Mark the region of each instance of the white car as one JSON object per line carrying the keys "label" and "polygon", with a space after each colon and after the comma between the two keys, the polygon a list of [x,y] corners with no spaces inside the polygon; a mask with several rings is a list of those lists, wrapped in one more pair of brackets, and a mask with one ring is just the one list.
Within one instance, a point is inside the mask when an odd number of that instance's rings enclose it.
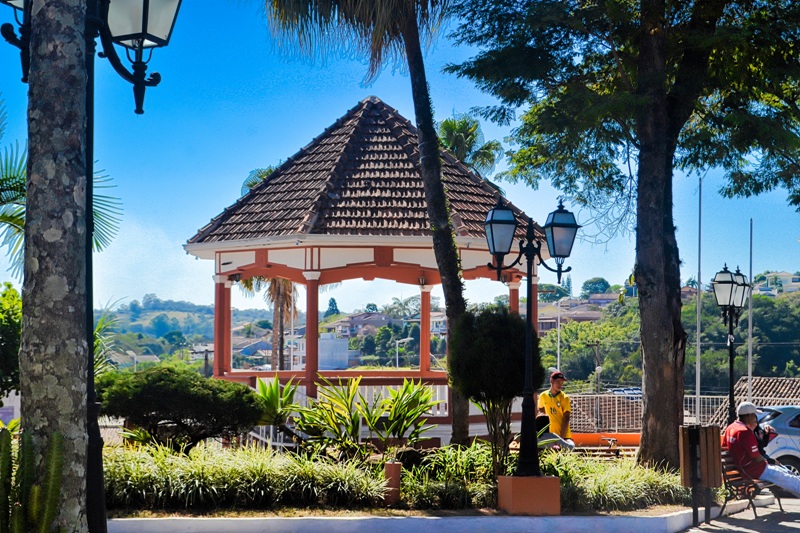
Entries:
{"label": "white car", "polygon": [[759,423],[763,426],[768,424],[774,428],[777,434],[766,447],[765,451],[771,458],[776,460],[789,469],[800,475],[800,406],[777,406],[775,407],[761,407],[758,415]]}

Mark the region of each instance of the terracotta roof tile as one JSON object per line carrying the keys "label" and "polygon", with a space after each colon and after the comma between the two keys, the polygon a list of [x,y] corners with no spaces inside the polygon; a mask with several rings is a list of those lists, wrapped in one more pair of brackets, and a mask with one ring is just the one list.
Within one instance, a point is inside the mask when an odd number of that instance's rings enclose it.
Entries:
{"label": "terracotta roof tile", "polygon": [[[762,407],[796,404],[800,403],[800,378],[770,377],[757,377],[753,376],[752,395],[753,401],[757,406]],[[725,401],[719,406],[710,420],[709,425],[717,425],[723,428],[727,425],[727,419],[729,404],[726,397]],[[747,399],[747,377],[741,377],[734,387],[734,396],[736,404]]]}
{"label": "terracotta roof tile", "polygon": [[[188,243],[209,243],[311,234],[338,235],[408,236],[430,235],[423,184],[420,176],[417,131],[407,119],[376,97],[369,97],[359,103],[309,144],[287,160],[260,184],[215,218],[190,239]],[[497,193],[446,151],[442,151],[442,174],[456,235],[484,238],[484,217],[497,201]],[[512,205],[520,219],[527,220],[526,216]]]}

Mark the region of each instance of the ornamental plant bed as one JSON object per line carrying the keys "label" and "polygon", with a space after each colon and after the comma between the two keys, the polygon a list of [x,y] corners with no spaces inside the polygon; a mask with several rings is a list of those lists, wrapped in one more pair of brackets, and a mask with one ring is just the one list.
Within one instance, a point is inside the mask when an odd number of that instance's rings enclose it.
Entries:
{"label": "ornamental plant bed", "polygon": [[[265,514],[330,512],[336,514],[354,511],[367,514],[390,512],[430,513],[437,512],[473,513],[496,507],[496,485],[493,481],[491,449],[484,443],[475,443],[463,448],[448,446],[426,452],[420,465],[401,471],[401,500],[393,511],[384,510],[385,481],[383,463],[372,464],[356,459],[337,461],[325,456],[285,454],[249,447],[223,449],[209,445],[199,445],[188,454],[181,454],[161,445],[105,449],[105,471],[107,507],[129,516],[138,512],[163,512],[180,514],[251,513]],[[630,459],[602,462],[567,452],[542,451],[541,458],[542,474],[561,478],[561,514],[632,511],[657,505],[690,504],[689,491],[683,487],[677,474],[638,466]],[[507,474],[513,472],[516,458],[511,456],[505,466]]]}

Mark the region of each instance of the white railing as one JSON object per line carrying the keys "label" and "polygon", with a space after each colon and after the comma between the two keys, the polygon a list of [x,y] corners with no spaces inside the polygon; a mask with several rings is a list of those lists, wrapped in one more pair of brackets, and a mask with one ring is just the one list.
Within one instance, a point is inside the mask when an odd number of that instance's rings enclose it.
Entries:
{"label": "white railing", "polygon": [[[643,402],[641,395],[608,394],[571,394],[571,427],[573,432],[584,433],[609,432],[641,432]],[[725,425],[727,418],[727,396],[711,395],[702,395],[698,398],[691,393],[684,396],[684,423],[706,425],[712,424]],[[434,417],[446,417],[449,413],[449,391],[446,385],[432,385],[434,399],[441,401],[429,414]],[[758,406],[800,405],[800,398],[754,397],[753,402]],[[358,388],[366,401],[372,402],[378,393],[384,398],[389,396],[388,386],[362,386]],[[279,447],[284,440],[282,434],[272,434],[268,437],[265,432],[258,440]],[[427,434],[429,436],[440,436],[445,443],[449,438],[450,427],[446,424]],[[470,428],[470,434],[483,434],[483,422]],[[295,399],[300,403],[305,404],[306,398],[301,386]],[[482,414],[478,407],[471,403],[469,415],[478,415]],[[521,413],[521,399],[517,399],[513,408],[514,413]],[[366,428],[362,428],[362,436],[366,437]],[[294,445],[288,440],[287,446]],[[737,402],[744,399],[737,397]],[[518,423],[514,423],[517,430]]]}

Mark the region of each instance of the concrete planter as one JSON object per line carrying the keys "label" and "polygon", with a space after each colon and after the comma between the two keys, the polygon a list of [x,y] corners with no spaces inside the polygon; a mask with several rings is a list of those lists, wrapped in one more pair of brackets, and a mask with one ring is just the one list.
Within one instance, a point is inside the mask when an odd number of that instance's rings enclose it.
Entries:
{"label": "concrete planter", "polygon": [[560,478],[551,476],[524,477],[508,476],[498,476],[498,508],[510,514],[517,515],[546,516],[555,516],[560,515]]}

